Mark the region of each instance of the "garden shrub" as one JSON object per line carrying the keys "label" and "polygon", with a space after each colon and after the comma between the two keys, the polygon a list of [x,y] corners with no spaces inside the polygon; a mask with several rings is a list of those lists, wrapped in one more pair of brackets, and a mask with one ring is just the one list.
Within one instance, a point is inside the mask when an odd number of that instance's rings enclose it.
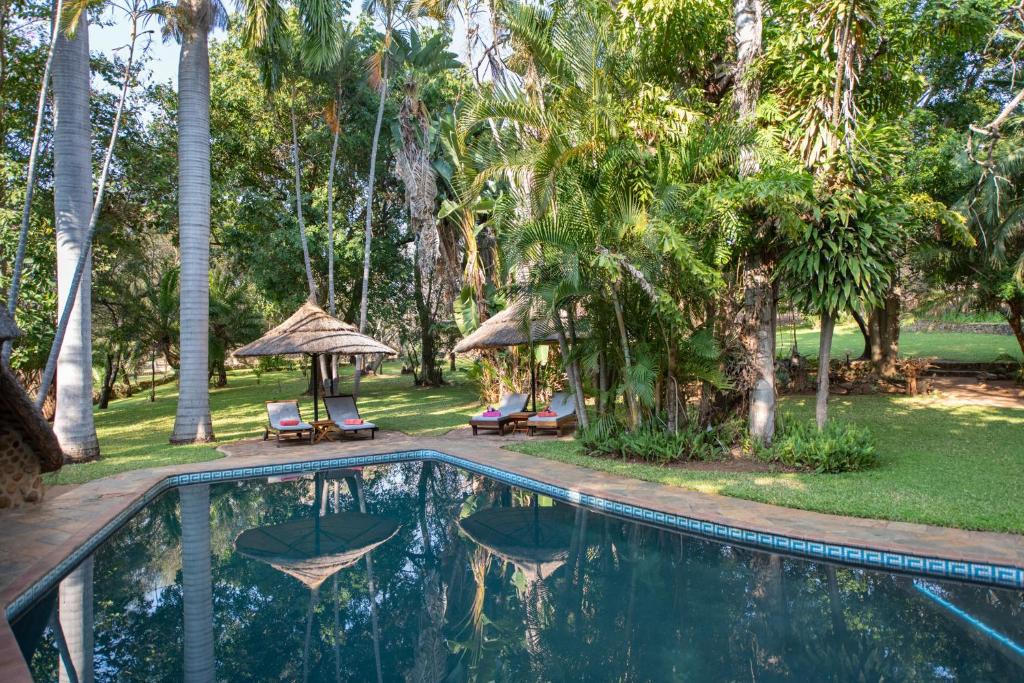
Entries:
{"label": "garden shrub", "polygon": [[594,421],[590,426],[578,430],[576,438],[585,452],[591,455],[633,459],[662,464],[678,461],[715,459],[724,455],[733,441],[731,435],[739,432],[733,429],[721,430],[700,428],[694,421],[673,432],[666,430],[660,421],[649,421],[632,431],[625,425],[615,419],[606,417]]}
{"label": "garden shrub", "polygon": [[763,458],[793,467],[812,470],[819,473],[834,473],[864,470],[877,464],[877,455],[874,439],[868,429],[833,420],[827,422],[824,430],[819,431],[814,420],[806,421],[786,419],[779,423],[784,426],[777,435],[771,448],[761,452]]}

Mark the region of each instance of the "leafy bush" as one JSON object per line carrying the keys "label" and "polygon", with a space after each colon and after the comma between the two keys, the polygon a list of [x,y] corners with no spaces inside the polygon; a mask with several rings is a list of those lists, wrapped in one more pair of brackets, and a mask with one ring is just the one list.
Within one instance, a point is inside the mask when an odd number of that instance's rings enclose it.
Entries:
{"label": "leafy bush", "polygon": [[632,431],[620,422],[610,418],[603,418],[592,423],[589,427],[578,430],[576,438],[585,452],[591,455],[627,458],[662,464],[678,461],[715,459],[725,454],[733,441],[724,439],[736,430],[702,429],[694,423],[683,426],[676,432],[668,431],[660,421],[649,421]]}
{"label": "leafy bush", "polygon": [[814,421],[801,421],[787,419],[780,422],[785,426],[777,435],[772,447],[762,452],[762,457],[771,461],[777,461],[789,466],[812,470],[819,473],[834,473],[863,470],[876,465],[877,456],[874,440],[869,430],[833,420],[826,423],[825,429],[819,432]]}

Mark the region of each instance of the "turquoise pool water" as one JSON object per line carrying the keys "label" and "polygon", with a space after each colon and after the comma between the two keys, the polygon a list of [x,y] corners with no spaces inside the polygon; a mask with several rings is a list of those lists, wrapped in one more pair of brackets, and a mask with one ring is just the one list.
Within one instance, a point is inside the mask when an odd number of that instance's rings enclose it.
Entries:
{"label": "turquoise pool water", "polygon": [[[162,495],[110,538],[60,588],[13,625],[38,681],[58,680],[61,649],[81,676],[103,681],[492,681],[849,681],[907,680],[1024,681],[1024,593],[813,562],[705,540],[584,510],[439,463],[406,463],[323,472],[291,480],[258,480],[184,487]],[[59,601],[60,620],[50,619]]]}

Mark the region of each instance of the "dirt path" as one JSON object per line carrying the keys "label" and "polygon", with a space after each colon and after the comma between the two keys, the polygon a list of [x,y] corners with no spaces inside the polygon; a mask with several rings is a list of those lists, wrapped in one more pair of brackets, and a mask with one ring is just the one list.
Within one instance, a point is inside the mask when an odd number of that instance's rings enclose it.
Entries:
{"label": "dirt path", "polygon": [[1024,409],[1024,387],[1008,380],[977,380],[965,377],[945,377],[930,380],[934,391],[926,398],[942,405],[978,405],[1005,408],[1015,408]]}

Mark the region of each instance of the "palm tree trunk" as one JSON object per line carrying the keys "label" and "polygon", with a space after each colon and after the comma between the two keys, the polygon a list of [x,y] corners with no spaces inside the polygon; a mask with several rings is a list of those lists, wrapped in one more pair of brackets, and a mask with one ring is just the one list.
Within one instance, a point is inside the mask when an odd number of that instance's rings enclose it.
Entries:
{"label": "palm tree trunk", "polygon": [[747,285],[744,294],[744,303],[749,320],[748,325],[752,338],[747,341],[754,373],[754,381],[750,391],[748,418],[748,428],[752,439],[764,445],[771,445],[775,429],[776,397],[775,357],[776,353],[776,310],[775,289],[772,279],[772,265],[759,258],[760,254],[748,259],[746,266]]}
{"label": "palm tree trunk", "polygon": [[[328,178],[327,199],[328,247],[328,311],[332,317],[336,315],[334,270],[335,230],[333,206],[334,192],[334,179],[336,168],[337,151],[340,133],[340,127],[335,120]],[[336,394],[338,389],[338,354],[330,354],[330,373],[323,376],[330,378],[330,395]]]}
{"label": "palm tree trunk", "polygon": [[628,337],[621,305],[617,292],[613,289],[611,294],[623,354],[625,386],[624,394],[630,421],[630,427],[635,428],[639,423],[639,414],[633,393],[629,387],[632,363],[628,342]]}
{"label": "palm tree trunk", "polygon": [[829,394],[829,377],[830,357],[835,320],[834,315],[828,312],[823,312],[821,318],[821,326],[819,346],[819,356],[818,379],[816,401],[816,420],[818,429],[822,431],[827,420],[827,402]]}
{"label": "palm tree trunk", "polygon": [[[60,629],[64,635],[70,661],[79,683],[92,683],[94,679],[94,668],[93,664],[94,646],[93,591],[94,560],[91,555],[59,584],[59,611]],[[60,659],[59,678],[60,683],[65,683],[74,680]]]}
{"label": "palm tree trunk", "polygon": [[179,491],[181,511],[182,567],[182,587],[184,622],[184,682],[189,683],[212,683],[215,679],[211,560],[210,507],[209,484],[183,486]]}
{"label": "palm tree trunk", "polygon": [[[179,396],[174,428],[170,439],[171,443],[207,442],[214,439],[208,392],[209,279],[210,203],[209,62],[206,25],[201,25],[188,32],[182,41],[179,64],[178,154],[179,197],[180,301],[180,345]],[[183,0],[194,16],[204,15],[208,0]]]}
{"label": "palm tree trunk", "polygon": [[[31,204],[34,192],[37,158],[46,106],[46,96],[50,80],[59,30],[59,19],[63,10],[63,0],[57,0],[54,12],[49,46],[39,91],[33,137],[30,149],[27,172],[26,191],[23,206],[22,219],[8,293],[7,304],[9,315],[14,319],[20,292],[20,285],[31,215]],[[12,350],[12,340],[4,340],[0,354],[3,364],[9,364]]]}
{"label": "palm tree trunk", "polygon": [[[67,461],[78,462],[96,459],[100,453],[92,412],[92,374],[90,217],[93,209],[91,139],[89,91],[90,76],[87,16],[82,12],[72,40],[63,31],[57,35],[53,67],[54,129],[54,198],[56,223],[58,294],[58,330],[43,377],[44,387],[48,387],[56,370],[58,378],[54,427]],[[76,280],[80,260],[83,268]],[[63,335],[68,343],[61,344]]]}
{"label": "palm tree trunk", "polygon": [[[385,105],[388,92],[388,61],[386,55],[383,59],[381,89],[371,149],[369,176],[367,184],[364,235],[363,271],[362,278],[360,305],[359,328],[360,333],[365,333],[368,305],[368,287],[371,258],[372,234],[372,207],[375,179],[377,152]],[[358,397],[363,357],[358,355],[355,370],[353,394]]]}
{"label": "palm tree trunk", "polygon": [[301,185],[301,171],[299,163],[299,155],[297,129],[297,121],[295,109],[295,91],[293,85],[291,94],[290,113],[292,133],[292,158],[294,170],[296,213],[299,230],[310,302],[317,302],[316,289],[312,271],[307,238],[302,208],[303,200]]}
{"label": "palm tree trunk", "polygon": [[570,350],[563,323],[562,324],[560,309],[556,309],[553,317],[561,354],[563,366],[566,372],[568,381],[574,396],[577,415],[577,419],[581,427],[589,426],[588,417],[586,411],[585,397],[582,385],[573,365],[570,361]]}

